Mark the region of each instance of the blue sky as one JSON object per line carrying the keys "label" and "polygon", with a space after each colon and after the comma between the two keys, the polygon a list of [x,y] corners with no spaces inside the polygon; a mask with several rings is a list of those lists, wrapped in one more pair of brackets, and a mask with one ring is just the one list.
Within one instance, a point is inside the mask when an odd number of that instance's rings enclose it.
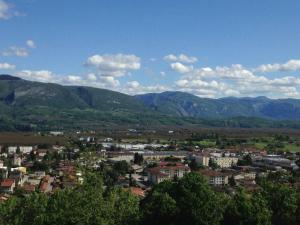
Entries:
{"label": "blue sky", "polygon": [[247,96],[259,96],[263,95],[273,98],[300,98],[300,13],[300,1],[294,0],[184,0],[105,0],[0,0],[0,73],[7,73],[31,80],[58,83],[66,85],[84,85],[110,89],[130,94],[168,91],[185,91],[202,97]]}

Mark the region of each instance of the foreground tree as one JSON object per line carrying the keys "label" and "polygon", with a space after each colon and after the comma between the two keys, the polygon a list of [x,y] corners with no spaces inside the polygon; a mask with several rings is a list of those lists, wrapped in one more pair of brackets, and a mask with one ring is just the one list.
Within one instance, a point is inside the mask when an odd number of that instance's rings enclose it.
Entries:
{"label": "foreground tree", "polygon": [[245,193],[241,188],[236,195],[230,199],[226,208],[222,225],[271,225],[271,211],[267,208],[267,203],[263,197],[258,193],[254,195],[249,195]]}
{"label": "foreground tree", "polygon": [[222,203],[224,199],[222,195],[214,192],[208,184],[205,178],[199,174],[195,173],[188,173],[185,177],[174,183],[168,182],[164,182],[155,187],[151,193],[146,197],[142,203],[143,213],[143,224],[172,224],[176,225],[187,224],[187,220],[189,225],[218,225],[221,221],[224,208]]}

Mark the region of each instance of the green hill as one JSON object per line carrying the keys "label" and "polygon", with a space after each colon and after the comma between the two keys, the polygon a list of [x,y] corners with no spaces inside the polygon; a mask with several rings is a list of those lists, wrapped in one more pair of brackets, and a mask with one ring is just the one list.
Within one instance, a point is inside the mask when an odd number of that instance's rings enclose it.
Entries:
{"label": "green hill", "polygon": [[159,94],[150,94],[135,96],[131,96],[118,92],[102,89],[78,86],[66,86],[50,83],[32,82],[8,75],[0,75],[0,130],[39,130],[62,129],[77,129],[86,128],[93,129],[127,125],[131,126],[144,127],[166,125],[181,125],[232,127],[287,127],[300,128],[300,122],[294,120],[300,120],[299,101],[295,99],[273,100],[262,97],[258,98],[232,98],[214,99],[200,98],[190,94],[179,92],[167,92]]}

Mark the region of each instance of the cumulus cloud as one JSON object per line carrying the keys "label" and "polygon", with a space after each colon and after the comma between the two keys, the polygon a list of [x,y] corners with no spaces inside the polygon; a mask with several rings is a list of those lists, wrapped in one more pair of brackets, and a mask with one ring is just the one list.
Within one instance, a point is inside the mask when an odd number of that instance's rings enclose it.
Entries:
{"label": "cumulus cloud", "polygon": [[11,46],[10,48],[2,53],[4,57],[5,56],[12,56],[23,57],[27,57],[29,54],[28,50],[26,48],[22,47],[15,46]]}
{"label": "cumulus cloud", "polygon": [[[182,91],[186,91],[197,95],[203,97],[245,96],[253,96],[264,95],[277,98],[291,97],[300,98],[299,88],[300,86],[300,78],[293,76],[287,76],[272,78],[267,76],[263,76],[255,74],[255,70],[245,68],[245,67],[239,64],[235,64],[230,66],[218,66],[214,68],[207,67],[199,68],[190,68],[190,70],[174,70],[181,74],[181,76],[175,83],[176,88]],[[289,62],[281,65],[281,70],[296,70],[298,64],[291,60]]]}
{"label": "cumulus cloud", "polygon": [[295,71],[300,70],[300,60],[290,60],[283,64],[276,63],[274,64],[266,64],[260,65],[257,69],[256,67],[256,71],[261,72],[267,73],[268,72],[285,71]]}
{"label": "cumulus cloud", "polygon": [[14,9],[14,5],[11,4],[4,0],[0,0],[0,20],[6,20],[12,17],[17,16],[21,16],[25,14],[19,12],[15,10]]}
{"label": "cumulus cloud", "polygon": [[161,77],[165,77],[166,75],[167,74],[163,71],[161,71],[160,74]]}
{"label": "cumulus cloud", "polygon": [[27,70],[23,70],[18,72],[17,71],[16,75],[22,78],[35,81],[44,82],[55,82],[54,76],[52,72],[47,70],[39,70],[35,71]]}
{"label": "cumulus cloud", "polygon": [[87,79],[90,81],[96,81],[97,80],[97,76],[93,73],[91,73],[87,75]]}
{"label": "cumulus cloud", "polygon": [[12,7],[11,5],[10,5],[6,2],[4,0],[0,0],[0,20],[3,19],[7,19],[11,17],[12,13],[11,11]]}
{"label": "cumulus cloud", "polygon": [[138,81],[129,81],[131,82],[127,82],[127,87],[130,88],[138,88],[140,85]]}
{"label": "cumulus cloud", "polygon": [[96,55],[92,56],[87,59],[86,64],[89,67],[94,68],[103,76],[115,77],[119,77],[123,76],[127,74],[131,71],[139,70],[141,66],[140,59],[140,58],[134,55],[130,55],[120,54],[112,55],[106,54],[104,55]]}
{"label": "cumulus cloud", "polygon": [[7,63],[0,63],[0,70],[13,70],[17,67],[15,65]]}
{"label": "cumulus cloud", "polygon": [[67,78],[68,82],[72,83],[72,84],[76,83],[74,84],[79,83],[83,80],[82,79],[80,76],[73,75],[68,75]]}
{"label": "cumulus cloud", "polygon": [[190,63],[194,63],[198,61],[198,59],[196,57],[192,56],[188,56],[184,54],[176,55],[172,54],[168,54],[170,55],[167,55],[163,58],[165,61],[172,62]]}
{"label": "cumulus cloud", "polygon": [[146,86],[142,85],[137,81],[128,81],[125,86],[119,88],[119,91],[132,95],[148,93],[157,93],[165,91],[170,90],[170,87],[165,86],[157,84],[155,85],[150,85]]}
{"label": "cumulus cloud", "polygon": [[12,56],[23,57],[27,57],[29,54],[29,48],[34,49],[32,48],[36,48],[36,47],[35,43],[31,40],[27,40],[26,42],[26,46],[24,47],[16,46],[12,46],[8,48],[8,49],[3,52],[2,53],[3,56]]}
{"label": "cumulus cloud", "polygon": [[174,62],[176,63],[171,63],[170,66],[172,69],[173,70],[179,73],[183,73],[182,74],[190,72],[193,70],[193,66],[189,66],[183,65],[183,64],[179,62]]}
{"label": "cumulus cloud", "polygon": [[36,48],[36,45],[34,41],[32,40],[27,40],[26,43],[27,47],[32,48]]}
{"label": "cumulus cloud", "polygon": [[103,85],[102,86],[102,87],[111,88],[115,88],[119,86],[120,84],[119,79],[118,81],[115,77],[111,76],[105,76],[103,77],[104,76],[100,77],[100,83],[101,81]]}

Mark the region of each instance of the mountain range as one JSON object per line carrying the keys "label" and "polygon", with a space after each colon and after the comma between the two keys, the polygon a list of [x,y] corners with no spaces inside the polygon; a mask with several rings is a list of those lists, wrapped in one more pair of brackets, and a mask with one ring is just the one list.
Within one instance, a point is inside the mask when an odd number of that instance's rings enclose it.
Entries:
{"label": "mountain range", "polygon": [[165,92],[156,94],[152,93],[132,96],[110,90],[79,86],[63,86],[58,84],[35,82],[22,79],[9,75],[0,75],[0,130],[39,130],[62,129],[76,129],[118,126],[122,125],[148,127],[148,126],[173,125],[213,126],[256,127],[287,127],[300,128],[300,99],[270,99],[265,97],[249,98],[236,98],[232,97],[216,99],[202,98],[183,92]]}

